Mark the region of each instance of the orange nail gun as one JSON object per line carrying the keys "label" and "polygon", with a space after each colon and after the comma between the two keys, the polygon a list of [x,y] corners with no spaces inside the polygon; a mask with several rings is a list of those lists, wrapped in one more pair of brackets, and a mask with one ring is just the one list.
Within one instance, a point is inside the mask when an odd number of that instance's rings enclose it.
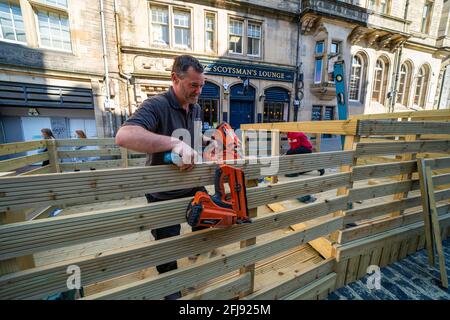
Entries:
{"label": "orange nail gun", "polygon": [[[214,227],[221,228],[228,227],[235,224],[250,223],[251,221],[248,216],[248,212],[246,192],[244,172],[240,169],[235,168],[229,165],[221,165],[216,169],[215,178],[215,194],[211,196],[206,192],[200,191],[196,193],[194,198],[187,208],[186,217],[188,224],[192,226]],[[226,194],[224,185],[226,177],[230,188],[230,194]]]}

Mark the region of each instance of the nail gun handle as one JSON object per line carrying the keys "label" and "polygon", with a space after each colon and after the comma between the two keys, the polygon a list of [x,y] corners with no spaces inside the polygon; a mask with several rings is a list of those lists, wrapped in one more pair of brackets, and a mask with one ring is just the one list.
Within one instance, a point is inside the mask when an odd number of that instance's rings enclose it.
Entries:
{"label": "nail gun handle", "polygon": [[218,167],[215,172],[215,178],[214,182],[215,190],[215,196],[220,199],[223,200],[224,193],[222,177],[223,172],[221,168],[219,167]]}

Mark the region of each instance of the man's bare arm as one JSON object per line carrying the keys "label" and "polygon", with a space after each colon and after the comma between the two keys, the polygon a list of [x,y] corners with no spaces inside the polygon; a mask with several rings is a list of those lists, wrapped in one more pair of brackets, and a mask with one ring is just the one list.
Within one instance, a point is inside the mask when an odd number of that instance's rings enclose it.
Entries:
{"label": "man's bare arm", "polygon": [[139,126],[129,125],[120,128],[116,135],[115,141],[118,146],[130,149],[138,152],[149,153],[155,153],[167,151],[171,150],[181,141],[175,138],[167,136],[161,135],[156,134],[145,129]]}

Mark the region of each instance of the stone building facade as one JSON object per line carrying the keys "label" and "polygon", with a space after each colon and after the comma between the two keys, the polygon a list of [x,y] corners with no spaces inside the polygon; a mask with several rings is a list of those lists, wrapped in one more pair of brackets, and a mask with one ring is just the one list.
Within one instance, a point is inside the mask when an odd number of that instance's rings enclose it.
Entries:
{"label": "stone building facade", "polygon": [[[170,84],[170,69],[175,56],[186,53],[196,56],[205,66],[207,79],[200,101],[203,108],[205,128],[226,121],[238,128],[241,123],[337,119],[335,84],[332,74],[334,61],[344,61],[350,114],[445,108],[450,107],[450,28],[449,24],[450,0],[348,0],[344,1],[318,0],[245,0],[240,1],[116,0],[0,0],[0,143],[33,139],[41,127],[52,127],[59,137],[71,137],[76,129],[85,129],[89,136],[110,136],[118,127],[146,98],[166,90]],[[101,2],[104,7],[109,86],[106,91],[100,10]],[[113,108],[105,110],[105,100],[111,100]]]}
{"label": "stone building facade", "polygon": [[[75,130],[84,130],[89,137],[108,136],[111,130],[104,104],[105,98],[103,52],[99,1],[59,0],[0,0],[0,143],[37,139],[40,138],[40,128],[50,127],[58,138],[66,138],[75,137]],[[120,105],[119,91],[118,71],[115,32],[107,32],[107,38],[109,70],[112,78],[111,85],[112,98],[117,100],[116,105]],[[109,12],[105,17],[106,30],[115,30],[113,10],[113,1],[105,1],[105,12]],[[121,120],[118,116],[113,123],[117,128]]]}

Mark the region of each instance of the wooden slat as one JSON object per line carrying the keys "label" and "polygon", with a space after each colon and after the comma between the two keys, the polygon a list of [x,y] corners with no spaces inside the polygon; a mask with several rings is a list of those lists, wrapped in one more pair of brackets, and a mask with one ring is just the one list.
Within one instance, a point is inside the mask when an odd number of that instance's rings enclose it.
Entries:
{"label": "wooden slat", "polygon": [[40,167],[26,172],[19,174],[22,176],[34,175],[39,174],[43,174],[50,173],[51,171],[51,166],[49,165],[45,165],[47,166]]}
{"label": "wooden slat", "polygon": [[349,201],[353,202],[358,201],[380,197],[396,193],[410,191],[419,189],[420,185],[418,180],[407,180],[407,181],[388,183],[372,186],[360,188],[351,189],[349,193]]}
{"label": "wooden slat", "polygon": [[34,141],[18,142],[14,143],[0,144],[0,156],[8,155],[34,150],[45,148],[46,144],[45,140],[38,140]]}
{"label": "wooden slat", "polygon": [[[336,258],[338,262],[343,261],[359,254],[364,249],[374,249],[388,243],[393,243],[397,241],[401,241],[410,237],[417,236],[423,234],[423,229],[424,225],[422,221],[413,224],[404,226],[367,238],[347,243],[347,244],[336,246]],[[444,226],[450,225],[450,214],[439,216],[440,223]]]}
{"label": "wooden slat", "polygon": [[[50,249],[113,237],[144,230],[164,227],[185,222],[185,211],[191,198],[180,199],[137,206],[124,209],[103,210],[66,216],[43,219],[37,222],[16,224],[0,227],[0,259],[21,255],[25,252],[33,253]],[[265,185],[247,189],[248,207],[255,208],[275,200],[280,201],[311,193],[326,191],[346,184],[348,180],[348,174],[335,174],[333,175],[325,176],[298,181],[290,181],[267,186]]]}
{"label": "wooden slat", "polygon": [[29,165],[49,159],[48,156],[48,152],[45,152],[41,153],[28,156],[19,157],[11,159],[0,161],[0,171],[9,171],[24,167],[24,166]]}
{"label": "wooden slat", "polygon": [[[339,233],[338,243],[345,243],[356,240],[375,235],[376,234],[397,228],[405,225],[412,224],[418,222],[422,220],[423,213],[421,210],[420,212],[410,213],[399,216],[391,217],[387,219],[373,222],[367,224],[363,224],[358,226],[343,230],[338,231]],[[438,207],[438,211],[440,215],[448,214],[450,211],[450,204],[445,204]]]}
{"label": "wooden slat", "polygon": [[371,156],[380,155],[390,155],[406,153],[433,152],[448,152],[450,149],[450,140],[438,140],[428,141],[420,140],[422,141],[406,142],[397,142],[375,143],[360,143],[358,144],[355,152],[357,157]]}
{"label": "wooden slat", "polygon": [[116,156],[121,155],[120,149],[118,148],[109,148],[107,149],[91,150],[87,150],[65,151],[58,151],[58,157],[61,158],[68,158],[85,157],[106,156]]}
{"label": "wooden slat", "polygon": [[194,282],[199,278],[206,280],[211,279],[223,274],[226,271],[231,271],[238,268],[243,265],[248,265],[272,256],[279,253],[287,250],[316,238],[338,228],[342,225],[342,218],[331,218],[328,222],[319,224],[304,231],[294,232],[286,236],[244,248],[227,255],[211,259],[200,266],[194,266],[176,270],[169,273],[163,274],[157,277],[134,282],[128,285],[110,290],[88,297],[90,299],[159,299],[166,295],[182,289]]}
{"label": "wooden slat", "polygon": [[115,139],[113,138],[104,138],[102,139],[60,139],[56,140],[56,145],[57,147],[61,147],[86,146],[110,146],[115,145]]}
{"label": "wooden slat", "polygon": [[241,124],[241,130],[278,130],[281,132],[292,132],[317,133],[329,134],[346,135],[355,135],[357,127],[357,120],[335,120],[331,121],[316,121],[294,122],[265,123],[249,124]]}
{"label": "wooden slat", "polygon": [[305,287],[298,290],[284,297],[283,296],[283,300],[314,300],[319,295],[324,292],[328,292],[334,288],[335,286],[337,276],[335,272],[330,274],[325,276],[309,284]]}
{"label": "wooden slat", "polygon": [[435,170],[444,169],[450,168],[450,157],[446,157],[444,158],[430,159],[426,159],[424,160],[427,166],[431,168],[431,170]]}
{"label": "wooden slat", "polygon": [[412,173],[417,171],[417,165],[416,161],[412,160],[413,161],[408,161],[389,163],[377,164],[361,166],[357,166],[353,168],[353,177],[354,181],[369,179],[398,175],[403,174]]}
{"label": "wooden slat", "polygon": [[[112,171],[98,170],[90,172],[65,173],[57,175],[46,175],[23,177],[6,177],[1,179],[0,190],[0,210],[17,207],[26,207],[32,204],[40,206],[49,205],[87,203],[98,201],[105,201],[117,199],[122,199],[126,196],[142,196],[146,193],[167,191],[176,189],[187,188],[209,185],[214,183],[215,164],[207,163],[198,165],[191,171],[180,172],[174,165],[160,166],[154,166],[142,168],[126,168]],[[258,164],[253,164],[249,161],[238,161],[234,166],[244,169],[247,179],[258,178],[262,175],[272,175],[270,164],[273,164],[273,169],[278,168],[279,174],[313,170],[317,166],[323,168],[334,167],[351,161],[352,152],[340,152],[286,156],[278,158],[259,159]],[[122,160],[116,160],[120,167]],[[87,161],[84,165],[90,165]],[[60,167],[65,168],[64,164]]]}
{"label": "wooden slat", "polygon": [[[49,294],[64,289],[67,269],[68,265],[77,264],[83,271],[83,283],[87,285],[99,281],[140,270],[151,266],[166,263],[173,260],[188,256],[247,239],[285,227],[298,222],[310,220],[327,214],[345,206],[346,198],[339,198],[332,202],[313,204],[264,217],[254,219],[253,224],[235,225],[226,229],[209,229],[183,235],[129,248],[107,252],[94,256],[90,256],[63,262],[53,265],[42,267],[35,270],[27,270],[22,273],[6,275],[0,278],[0,298],[11,298],[38,297],[44,294]],[[329,225],[332,229],[326,228],[329,232],[340,228],[335,227],[342,224],[342,217]],[[307,241],[317,238],[313,237]]]}
{"label": "wooden slat", "polygon": [[246,273],[235,278],[221,282],[217,284],[209,286],[203,290],[192,293],[181,298],[178,300],[229,300],[237,297],[240,291],[248,291],[250,287],[251,278],[249,273]]}
{"label": "wooden slat", "polygon": [[107,169],[120,168],[121,166],[121,160],[98,160],[96,161],[77,162],[71,163],[61,163],[60,166],[61,170],[64,171],[85,170],[88,170],[92,168],[99,169]]}
{"label": "wooden slat", "polygon": [[265,287],[250,295],[245,297],[244,300],[277,300],[293,292],[298,289],[303,287],[314,281],[316,279],[322,278],[330,273],[334,270],[335,260],[332,258],[325,260],[317,265],[312,266],[308,268],[304,271],[299,274],[292,275],[286,280],[280,283],[276,283],[269,286]]}
{"label": "wooden slat", "polygon": [[358,135],[405,135],[428,134],[450,134],[450,126],[448,122],[435,122],[437,121],[430,122],[416,121],[412,122],[404,121],[400,122],[393,120],[360,120],[358,127]]}
{"label": "wooden slat", "polygon": [[366,120],[375,119],[388,119],[411,118],[424,118],[422,119],[429,118],[436,118],[441,119],[450,118],[450,110],[427,110],[425,111],[414,111],[402,112],[390,113],[372,114],[350,115],[349,118],[352,119]]}

